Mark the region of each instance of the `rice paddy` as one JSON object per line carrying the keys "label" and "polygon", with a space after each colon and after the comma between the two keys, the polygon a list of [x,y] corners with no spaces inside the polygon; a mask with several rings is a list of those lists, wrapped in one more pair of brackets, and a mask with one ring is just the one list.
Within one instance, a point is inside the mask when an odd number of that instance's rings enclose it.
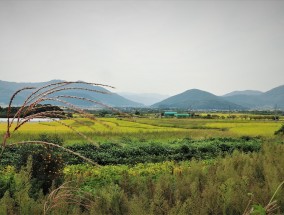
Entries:
{"label": "rice paddy", "polygon": [[[94,140],[102,142],[109,141],[122,142],[126,139],[134,139],[140,141],[147,139],[147,141],[168,141],[185,138],[200,139],[215,137],[229,137],[252,136],[260,136],[270,138],[274,136],[274,132],[278,130],[284,122],[281,120],[277,121],[259,120],[250,121],[252,120],[226,119],[221,120],[217,119],[186,119],[164,118],[127,118],[123,119],[117,118],[99,118],[95,121],[79,118],[49,122],[29,122],[16,131],[17,135],[12,134],[11,142],[19,140],[29,140],[42,133],[59,135],[63,138],[65,143],[83,142],[87,142],[74,132],[70,127],[81,133],[83,133]],[[0,124],[0,133],[4,133],[6,128],[6,123],[2,122]]]}

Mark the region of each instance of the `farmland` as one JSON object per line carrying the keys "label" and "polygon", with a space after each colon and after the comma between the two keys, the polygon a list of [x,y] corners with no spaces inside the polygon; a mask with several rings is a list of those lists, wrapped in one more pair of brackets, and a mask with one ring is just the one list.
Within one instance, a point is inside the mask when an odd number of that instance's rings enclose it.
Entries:
{"label": "farmland", "polygon": [[[215,119],[197,118],[179,119],[173,118],[154,118],[153,116],[120,118],[102,117],[94,121],[76,117],[72,119],[49,122],[31,122],[24,125],[17,131],[11,134],[8,145],[15,142],[40,140],[59,144],[96,162],[100,166],[94,166],[75,156],[58,149],[37,145],[27,145],[7,147],[1,158],[0,195],[0,214],[63,214],[244,214],[246,207],[251,208],[257,204],[262,209],[268,204],[275,191],[284,179],[283,164],[283,135],[274,135],[283,126],[283,117],[276,121],[264,119],[253,120],[237,117],[231,118],[221,113],[219,118]],[[59,207],[50,196],[50,189],[54,189],[59,186],[58,197],[69,195],[76,200],[76,204],[71,204],[70,200],[61,198]],[[278,200],[279,212],[284,210],[283,189],[279,189],[274,198]],[[0,132],[4,135],[6,124],[0,122]],[[85,135],[90,139],[82,138],[78,133]],[[44,205],[50,206],[50,209],[44,209]],[[94,141],[97,145],[92,144],[89,140]]]}
{"label": "farmland", "polygon": [[[163,141],[187,138],[200,139],[214,137],[229,137],[252,136],[273,137],[275,131],[279,129],[283,123],[282,119],[278,121],[270,121],[264,120],[259,121],[241,120],[229,120],[195,119],[178,119],[136,118],[116,119],[118,118],[100,118],[96,121],[92,121],[80,118],[75,120],[63,120],[62,123],[52,122],[37,122],[28,123],[15,133],[14,140],[24,140],[29,139],[33,136],[41,133],[54,134],[58,134],[68,143],[79,141],[81,142],[82,138],[61,123],[71,126],[80,132],[83,132],[96,141],[106,141],[110,140],[114,141],[118,140],[120,141],[125,138],[140,140],[146,139],[149,140],[163,140]],[[6,127],[6,123],[0,123],[0,132],[4,133]]]}

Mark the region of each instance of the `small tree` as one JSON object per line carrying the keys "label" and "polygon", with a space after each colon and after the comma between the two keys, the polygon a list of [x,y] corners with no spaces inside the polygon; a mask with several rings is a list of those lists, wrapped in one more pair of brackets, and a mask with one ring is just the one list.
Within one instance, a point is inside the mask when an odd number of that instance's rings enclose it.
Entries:
{"label": "small tree", "polygon": [[[43,193],[47,194],[52,185],[53,181],[57,187],[61,182],[61,177],[63,174],[63,169],[64,165],[62,155],[62,150],[55,148],[55,149],[49,146],[41,145],[32,145],[28,144],[26,145],[21,145],[19,148],[19,160],[17,163],[17,168],[20,169],[25,166],[30,156],[32,158],[31,177],[31,181],[32,185],[31,190],[31,195],[35,198],[37,198],[36,194],[38,194],[40,189],[42,189]],[[41,134],[38,139],[40,141],[47,142],[51,142],[58,145],[62,146],[64,140],[57,135],[52,136],[45,134]]]}

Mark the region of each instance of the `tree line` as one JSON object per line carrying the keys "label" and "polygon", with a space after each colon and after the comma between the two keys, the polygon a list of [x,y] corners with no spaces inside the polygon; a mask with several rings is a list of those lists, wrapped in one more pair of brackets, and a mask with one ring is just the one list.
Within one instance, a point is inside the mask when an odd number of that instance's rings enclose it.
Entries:
{"label": "tree line", "polygon": [[[71,115],[67,113],[62,109],[60,107],[48,104],[43,104],[45,105],[39,104],[37,104],[35,109],[32,110],[27,112],[26,115],[27,116],[40,113],[43,112],[48,111],[51,113],[50,115],[51,118],[65,118],[66,116],[71,117],[72,117],[72,113]],[[0,118],[7,118],[8,116],[8,107],[1,107],[0,105]],[[19,110],[22,107],[10,107],[9,115],[10,117],[15,115]],[[27,109],[27,107],[24,108]],[[52,114],[53,111],[54,114]],[[22,117],[21,114],[20,117]]]}

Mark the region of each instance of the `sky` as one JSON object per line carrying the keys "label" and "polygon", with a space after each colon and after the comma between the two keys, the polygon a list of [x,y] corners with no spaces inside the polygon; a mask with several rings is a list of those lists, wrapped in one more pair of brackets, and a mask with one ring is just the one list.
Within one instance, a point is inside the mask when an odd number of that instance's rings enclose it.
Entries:
{"label": "sky", "polygon": [[169,95],[174,95],[190,89],[196,88],[220,95],[236,90],[246,90],[251,89],[265,91],[284,84],[284,0],[269,0],[265,1],[257,0],[227,0],[201,0],[197,1],[189,0],[162,0],[134,0],[130,1],[108,0],[68,0],[36,0],[30,1],[0,0],[0,80],[19,82],[40,82],[55,79],[74,81],[79,80],[107,84],[114,86],[117,92],[148,93],[157,93]]}

